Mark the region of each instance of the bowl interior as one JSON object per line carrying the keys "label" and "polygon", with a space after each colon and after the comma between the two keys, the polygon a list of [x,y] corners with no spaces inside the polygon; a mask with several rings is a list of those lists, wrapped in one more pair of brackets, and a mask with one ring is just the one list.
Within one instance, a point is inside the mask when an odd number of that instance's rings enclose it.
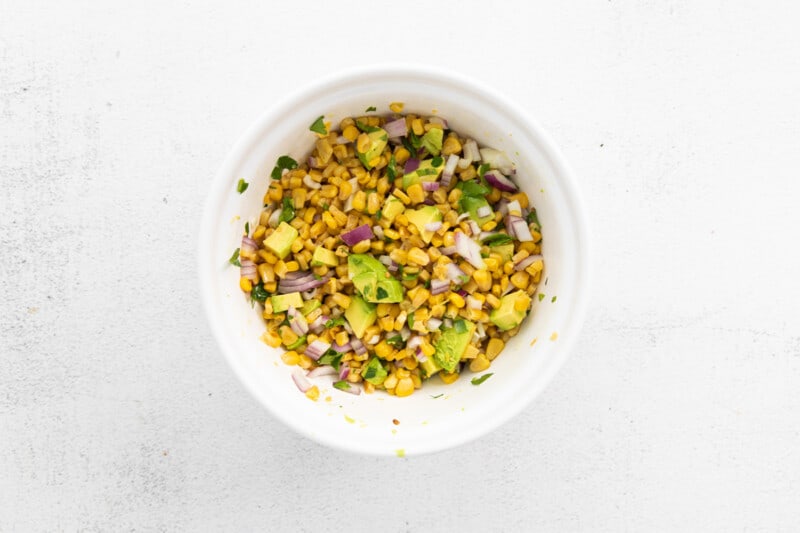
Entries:
{"label": "bowl interior", "polygon": [[[339,77],[303,92],[258,121],[232,151],[214,183],[204,215],[199,261],[203,296],[212,329],[230,363],[247,387],[273,414],[298,431],[322,443],[350,451],[384,455],[424,453],[444,449],[473,439],[512,417],[539,393],[562,363],[568,347],[581,325],[586,289],[586,234],[581,210],[568,169],[542,130],[500,97],[457,77],[417,71],[385,70]],[[238,287],[238,270],[226,261],[239,245],[245,220],[254,226],[275,160],[285,153],[300,161],[310,153],[315,137],[307,128],[320,114],[335,124],[344,117],[363,114],[368,107],[376,106],[379,113],[388,111],[389,102],[405,102],[405,112],[446,117],[451,128],[478,141],[480,145],[505,150],[517,166],[516,181],[529,196],[542,224],[546,276],[540,287],[543,298],[534,297],[532,315],[488,371],[494,375],[478,387],[470,383],[471,372],[449,386],[434,378],[408,398],[396,398],[383,393],[355,396],[334,389],[328,377],[315,380],[321,391],[320,401],[314,402],[299,393],[290,377],[291,369],[281,362],[278,350],[267,347],[260,339],[265,324]],[[242,177],[251,184],[244,194],[236,194],[236,182]]]}

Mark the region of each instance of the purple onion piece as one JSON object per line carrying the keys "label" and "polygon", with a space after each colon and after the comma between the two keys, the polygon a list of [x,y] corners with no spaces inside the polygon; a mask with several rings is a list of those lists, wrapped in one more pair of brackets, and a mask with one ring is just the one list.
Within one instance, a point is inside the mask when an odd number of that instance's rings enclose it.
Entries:
{"label": "purple onion piece", "polygon": [[362,241],[371,239],[374,237],[372,230],[368,224],[364,224],[341,235],[342,240],[349,246],[352,246]]}
{"label": "purple onion piece", "polygon": [[406,174],[416,171],[419,166],[420,160],[416,158],[409,158],[406,162],[404,168],[404,173]]}

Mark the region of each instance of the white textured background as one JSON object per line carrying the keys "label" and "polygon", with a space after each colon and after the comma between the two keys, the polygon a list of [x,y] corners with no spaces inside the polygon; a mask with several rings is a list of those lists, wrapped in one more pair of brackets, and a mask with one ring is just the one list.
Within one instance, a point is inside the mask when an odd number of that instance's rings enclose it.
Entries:
{"label": "white textured background", "polygon": [[[472,531],[796,531],[800,520],[800,214],[800,11],[796,2],[652,1],[515,2],[331,2],[324,9],[309,2],[39,2],[0,0],[0,531],[180,530],[277,531]],[[572,358],[542,397],[510,424],[466,447],[411,460],[360,458],[326,450],[279,425],[240,387],[210,337],[199,306],[194,265],[199,211],[212,176],[236,137],[274,100],[324,73],[383,60],[416,61],[475,75],[521,103],[552,133],[577,171],[592,219],[596,270],[589,319]]]}

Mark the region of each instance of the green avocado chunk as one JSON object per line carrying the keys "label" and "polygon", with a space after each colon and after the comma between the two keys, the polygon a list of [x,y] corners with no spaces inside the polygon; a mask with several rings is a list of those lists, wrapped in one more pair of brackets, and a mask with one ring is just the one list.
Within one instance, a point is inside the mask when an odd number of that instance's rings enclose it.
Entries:
{"label": "green avocado chunk", "polygon": [[471,340],[476,328],[475,324],[469,321],[459,319],[463,324],[458,324],[454,327],[444,331],[435,346],[435,352],[433,356],[436,363],[449,373],[453,372],[457,366],[468,345]]}
{"label": "green avocado chunk", "polygon": [[385,266],[369,254],[350,254],[348,258],[348,273],[355,287],[367,302],[376,303],[400,303],[403,299],[403,288],[399,281],[392,277]]}
{"label": "green avocado chunk", "polygon": [[290,306],[299,309],[304,305],[300,292],[292,292],[287,294],[273,295],[271,299],[274,314],[287,311]]}
{"label": "green avocado chunk", "polygon": [[377,318],[376,306],[365,301],[360,296],[356,295],[352,299],[350,306],[346,309],[344,314],[354,333],[359,339],[363,337],[367,328],[374,324]]}
{"label": "green avocado chunk", "polygon": [[277,255],[281,260],[289,254],[292,244],[299,235],[297,230],[293,227],[285,222],[281,222],[272,234],[263,241],[264,245]]}
{"label": "green avocado chunk", "polygon": [[443,141],[443,130],[439,128],[432,128],[424,134],[421,140],[422,145],[432,156],[438,156],[441,152]]}
{"label": "green avocado chunk", "polygon": [[422,238],[426,243],[430,243],[434,233],[425,229],[425,225],[429,223],[442,221],[442,214],[436,206],[427,206],[414,210],[406,210],[405,214],[410,222],[414,224],[418,229]]}
{"label": "green avocado chunk", "polygon": [[403,179],[403,189],[406,190],[413,184],[418,184],[424,181],[431,182],[436,181],[444,169],[445,163],[443,157],[434,157],[434,158],[421,161],[418,168],[410,173],[404,174]]}
{"label": "green avocado chunk", "polygon": [[372,357],[368,363],[364,367],[361,373],[363,379],[377,386],[382,384],[388,374],[377,357]]}
{"label": "green avocado chunk", "polygon": [[370,142],[366,151],[367,152],[357,152],[359,159],[368,170],[372,168],[370,162],[379,157],[388,143],[388,133],[383,129],[377,128],[373,131],[367,132]]}
{"label": "green avocado chunk", "polygon": [[335,267],[338,265],[338,258],[333,251],[327,249],[319,245],[314,251],[311,262],[312,266],[319,266],[323,265]]}
{"label": "green avocado chunk", "polygon": [[[502,297],[500,306],[490,313],[490,321],[494,323],[497,327],[504,331],[512,329],[520,324],[527,314],[527,310],[530,305],[531,299],[524,290],[518,290]],[[524,311],[517,311],[517,302],[524,302]]]}

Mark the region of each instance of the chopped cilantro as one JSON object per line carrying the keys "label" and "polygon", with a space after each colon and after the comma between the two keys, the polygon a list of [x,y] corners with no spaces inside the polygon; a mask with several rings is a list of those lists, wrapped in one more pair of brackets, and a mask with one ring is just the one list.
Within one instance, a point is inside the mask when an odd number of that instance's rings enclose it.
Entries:
{"label": "chopped cilantro", "polygon": [[437,174],[437,170],[434,168],[423,168],[425,169],[420,169],[416,170],[416,174],[419,176],[433,175]]}
{"label": "chopped cilantro", "polygon": [[536,224],[537,226],[541,227],[541,225],[538,219],[538,217],[535,209],[532,209],[527,216],[527,220],[528,224],[532,223],[532,222]]}
{"label": "chopped cilantro", "polygon": [[249,183],[245,181],[246,180],[240,178],[237,184],[237,191],[240,195],[241,194],[246,191],[246,190],[249,186]]}
{"label": "chopped cilantro", "polygon": [[249,220],[245,225],[245,234],[248,235],[249,235]]}
{"label": "chopped cilantro", "polygon": [[367,112],[373,112],[377,110],[375,106],[370,106],[364,111]]}
{"label": "chopped cilantro", "polygon": [[539,293],[538,296],[538,300],[541,301],[545,298],[545,294],[543,293]]}
{"label": "chopped cilantro", "polygon": [[322,208],[323,206],[323,211],[328,211],[330,207],[328,203],[323,203]]}
{"label": "chopped cilantro", "polygon": [[286,155],[279,157],[276,164],[271,173],[271,178],[275,180],[280,180],[282,175],[283,170],[291,170],[297,168],[298,164],[294,159]]}
{"label": "chopped cilantro", "polygon": [[555,303],[557,299],[557,296],[553,296],[551,299],[551,303]]}
{"label": "chopped cilantro", "polygon": [[408,314],[407,319],[408,327],[413,329],[415,313],[413,312],[412,312]]}
{"label": "chopped cilantro", "polygon": [[444,161],[442,157],[440,156],[436,156],[438,157],[434,157],[431,161],[431,165],[435,167],[441,166],[442,165]]}
{"label": "chopped cilantro", "polygon": [[402,348],[404,344],[404,343],[401,336],[400,335],[396,335],[386,339],[386,343],[396,348]]}
{"label": "chopped cilantro", "polygon": [[376,221],[379,221],[382,217],[382,210],[378,210],[375,214],[374,216]]}
{"label": "chopped cilantro", "polygon": [[340,380],[333,383],[334,388],[345,391],[350,390],[351,386],[347,381],[343,380]]}
{"label": "chopped cilantro", "polygon": [[490,193],[491,189],[476,180],[469,180],[471,181],[459,182],[456,188],[462,189],[462,197],[472,196],[473,197],[484,197]]}
{"label": "chopped cilantro", "polygon": [[326,126],[324,122],[324,115],[318,117],[315,121],[309,128],[310,131],[323,135],[327,135],[328,131]]}
{"label": "chopped cilantro", "polygon": [[415,151],[419,149],[422,145],[422,141],[420,137],[416,135],[413,131],[408,131],[408,138],[411,145],[414,149],[412,152],[412,156],[414,155]]}
{"label": "chopped cilantro", "polygon": [[459,280],[462,283],[460,284],[465,284],[470,281],[468,280],[470,279],[469,276],[465,275],[462,275],[458,276]]}
{"label": "chopped cilantro", "polygon": [[362,371],[362,378],[374,385],[381,385],[386,378],[388,374],[377,357],[372,357]]}
{"label": "chopped cilantro", "polygon": [[279,217],[279,222],[290,222],[295,216],[295,211],[292,199],[284,196],[282,203],[283,205],[281,213]]}
{"label": "chopped cilantro", "polygon": [[463,333],[467,332],[468,329],[464,320],[460,319],[455,321],[454,325],[455,329],[458,333]]}
{"label": "chopped cilantro", "polygon": [[358,129],[366,133],[369,133],[378,131],[382,128],[370,126],[360,121],[356,121],[356,125]]}
{"label": "chopped cilantro", "polygon": [[266,298],[270,296],[270,293],[264,289],[263,282],[260,282],[252,288],[251,293],[251,299],[257,301],[261,303],[265,302]]}
{"label": "chopped cilantro", "polygon": [[[415,156],[417,150],[413,145],[408,137],[403,137],[402,136],[401,141],[403,145],[409,152],[412,156],[412,157]],[[413,132],[409,132],[409,133],[413,135]]]}
{"label": "chopped cilantro", "polygon": [[402,280],[405,281],[411,281],[416,279],[419,275],[419,273],[408,273],[408,274],[400,272],[402,276]]}
{"label": "chopped cilantro", "polygon": [[431,398],[436,399],[437,399],[443,396],[443,393],[439,393],[441,394],[435,395],[436,396],[431,395]]}
{"label": "chopped cilantro", "polygon": [[492,373],[488,373],[479,377],[473,378],[471,381],[472,384],[476,386],[481,384],[488,379],[494,374]]}
{"label": "chopped cilantro", "polygon": [[341,362],[341,360],[344,354],[337,352],[333,349],[329,349],[318,359],[317,363],[320,365],[329,365],[334,367],[338,372]]}
{"label": "chopped cilantro", "polygon": [[239,260],[239,255],[240,249],[236,248],[229,260],[229,263],[233,265],[241,267],[241,264]]}
{"label": "chopped cilantro", "polygon": [[387,297],[388,297],[388,293],[384,288],[379,286],[377,289],[376,295],[378,300],[381,300]]}
{"label": "chopped cilantro", "polygon": [[487,237],[482,240],[482,244],[492,247],[493,246],[497,246],[512,243],[513,239],[509,236],[503,233],[492,235]]}
{"label": "chopped cilantro", "polygon": [[478,175],[481,179],[490,168],[489,162],[484,164],[480,165],[478,169]]}
{"label": "chopped cilantro", "polygon": [[389,162],[387,168],[387,174],[390,180],[394,180],[397,175],[396,162],[394,154],[391,154]]}
{"label": "chopped cilantro", "polygon": [[335,318],[330,319],[325,323],[325,327],[326,329],[330,329],[337,326],[343,325],[345,322],[344,316],[340,316]]}

